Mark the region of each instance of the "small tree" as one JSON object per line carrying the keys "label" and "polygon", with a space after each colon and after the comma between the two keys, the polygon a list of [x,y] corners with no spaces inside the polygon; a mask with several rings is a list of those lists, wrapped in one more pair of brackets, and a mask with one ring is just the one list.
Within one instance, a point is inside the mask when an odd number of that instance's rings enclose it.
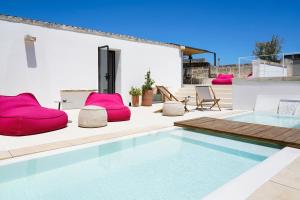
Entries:
{"label": "small tree", "polygon": [[278,55],[281,51],[282,47],[282,40],[277,35],[273,35],[271,41],[263,42],[256,42],[255,48],[253,52],[254,55],[261,59],[275,62],[278,61]]}
{"label": "small tree", "polygon": [[151,74],[150,70],[148,71],[147,72],[145,76],[145,81],[143,85],[142,86],[142,90],[143,94],[146,90],[150,90],[152,89],[152,85],[156,82],[151,78]]}

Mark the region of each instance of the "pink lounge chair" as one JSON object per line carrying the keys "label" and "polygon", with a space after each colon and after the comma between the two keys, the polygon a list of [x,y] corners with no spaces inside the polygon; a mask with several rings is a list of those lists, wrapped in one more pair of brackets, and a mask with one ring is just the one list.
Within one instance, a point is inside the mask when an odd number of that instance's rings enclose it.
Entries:
{"label": "pink lounge chair", "polygon": [[105,108],[107,112],[109,122],[124,121],[130,120],[131,113],[129,108],[128,107],[124,105],[121,95],[117,93],[113,94],[108,94],[92,92],[88,97],[85,103],[86,106],[91,105],[100,106]]}
{"label": "pink lounge chair", "polygon": [[233,74],[218,74],[216,78],[212,80],[212,84],[215,85],[232,85],[232,79],[234,78]]}
{"label": "pink lounge chair", "polygon": [[23,136],[37,134],[52,131],[63,128],[67,127],[68,118],[66,113],[62,111],[54,109],[45,108],[41,106],[33,94],[29,93],[23,93],[16,96],[0,96],[0,134],[10,136]]}

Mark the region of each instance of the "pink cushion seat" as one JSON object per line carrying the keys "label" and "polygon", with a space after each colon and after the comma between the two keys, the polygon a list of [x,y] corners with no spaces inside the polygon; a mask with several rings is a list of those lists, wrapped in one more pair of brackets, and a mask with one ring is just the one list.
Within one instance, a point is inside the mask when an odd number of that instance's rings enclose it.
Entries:
{"label": "pink cushion seat", "polygon": [[233,74],[218,74],[216,78],[212,80],[212,84],[215,85],[232,85],[232,78],[234,78]]}
{"label": "pink cushion seat", "polygon": [[216,78],[219,79],[230,79],[234,78],[234,75],[232,74],[218,74]]}
{"label": "pink cushion seat", "polygon": [[94,105],[103,107],[106,109],[108,118],[108,122],[125,121],[130,120],[131,114],[130,109],[126,106],[124,104],[121,95],[117,93],[113,94],[108,94],[92,92],[88,97],[85,103],[86,107],[88,105]]}
{"label": "pink cushion seat", "polygon": [[67,127],[68,118],[66,113],[59,110],[46,108],[42,107],[33,95],[29,93],[23,93],[16,96],[0,96],[0,134],[10,136],[23,136],[37,134],[52,131],[63,128]]}

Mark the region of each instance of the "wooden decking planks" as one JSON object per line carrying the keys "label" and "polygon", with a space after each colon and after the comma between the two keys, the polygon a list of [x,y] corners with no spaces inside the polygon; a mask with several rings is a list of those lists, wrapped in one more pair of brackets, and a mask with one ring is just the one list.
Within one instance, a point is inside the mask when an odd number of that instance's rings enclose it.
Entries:
{"label": "wooden decking planks", "polygon": [[180,127],[207,130],[234,135],[271,142],[286,146],[297,147],[295,148],[300,148],[300,129],[288,128],[271,126],[265,125],[248,123],[242,122],[238,122],[229,120],[212,118],[206,117],[198,118],[187,120],[175,122],[174,125]]}

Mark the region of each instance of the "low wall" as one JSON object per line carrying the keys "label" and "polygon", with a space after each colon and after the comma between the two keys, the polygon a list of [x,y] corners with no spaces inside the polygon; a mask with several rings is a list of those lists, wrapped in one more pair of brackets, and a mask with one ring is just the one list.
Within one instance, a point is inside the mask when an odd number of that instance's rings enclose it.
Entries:
{"label": "low wall", "polygon": [[271,78],[261,78],[247,79],[249,80],[243,79],[234,79],[233,84],[233,109],[246,110],[254,110],[255,106],[256,99],[258,95],[275,95],[285,97],[293,95],[300,95],[300,77],[276,77]]}
{"label": "low wall", "polygon": [[[281,99],[282,100],[295,100],[299,101],[300,99],[300,95],[257,95],[255,106],[255,109],[253,109],[257,112],[261,112],[273,114],[278,114],[278,111]],[[300,109],[296,108],[295,115],[299,115],[300,113]]]}
{"label": "low wall", "polygon": [[270,62],[266,61],[256,60],[252,62],[253,70],[253,77],[278,77],[287,76],[287,69],[284,67],[279,63]]}
{"label": "low wall", "polygon": [[[189,68],[184,68],[184,69],[186,76],[184,76],[183,79],[184,84],[202,84],[204,80],[208,78],[209,74],[209,70],[208,67],[187,67]],[[211,73],[212,75],[221,74],[233,74],[235,78],[236,77],[239,77],[239,70],[238,66],[225,66],[227,67],[222,66],[218,67],[213,67],[212,65],[211,69]],[[241,65],[240,76],[242,78],[246,78],[251,72],[252,74],[252,65],[243,65],[242,67]],[[189,76],[188,78],[187,76],[188,74]]]}

